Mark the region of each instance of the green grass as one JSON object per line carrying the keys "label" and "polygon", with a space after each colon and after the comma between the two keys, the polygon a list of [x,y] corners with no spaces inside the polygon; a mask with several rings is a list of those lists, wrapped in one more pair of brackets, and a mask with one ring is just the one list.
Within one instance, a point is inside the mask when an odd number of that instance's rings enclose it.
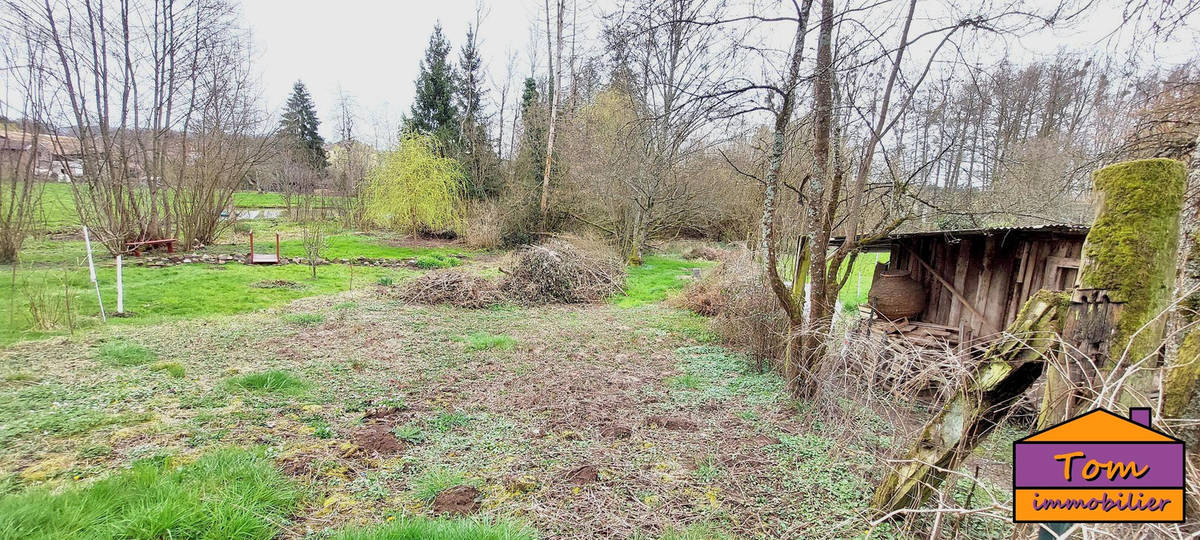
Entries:
{"label": "green grass", "polygon": [[105,343],[98,347],[96,353],[97,359],[108,365],[115,366],[134,366],[146,364],[157,360],[157,354],[143,346],[123,340],[118,340],[111,342]]}
{"label": "green grass", "polygon": [[[322,257],[328,259],[353,258],[360,257],[379,259],[418,259],[418,265],[423,257],[442,265],[455,265],[461,262],[453,255],[465,255],[467,251],[456,247],[430,246],[406,246],[390,245],[385,237],[347,232],[326,236],[326,247],[321,252]],[[306,255],[301,239],[290,239],[279,242],[281,255],[288,257],[302,257]],[[259,236],[256,232],[256,249],[265,249],[265,243],[261,248],[257,242]],[[273,249],[273,236],[263,232],[264,237],[270,236]],[[453,263],[444,261],[454,259]],[[248,251],[248,246],[242,251]]]}
{"label": "green grass", "polygon": [[[286,203],[282,194],[273,192],[238,191],[233,194],[233,206],[240,208],[281,208],[286,207]],[[330,196],[318,198],[319,204],[323,206],[331,206],[338,202],[343,197]]]}
{"label": "green grass", "polygon": [[429,254],[421,255],[417,257],[416,262],[417,267],[424,269],[447,268],[458,266],[463,262],[458,258],[453,256],[436,253]]}
{"label": "green grass", "polygon": [[440,432],[447,432],[453,430],[454,428],[467,425],[471,421],[471,417],[461,413],[445,411],[440,413],[428,421],[432,428]]}
{"label": "green grass", "polygon": [[79,227],[79,221],[74,202],[74,193],[71,184],[48,182],[41,184],[42,190],[39,208],[37,214],[37,221],[48,230],[54,231],[75,229]]}
{"label": "green grass", "polygon": [[846,310],[852,311],[869,302],[867,296],[871,285],[876,263],[889,261],[889,254],[861,253],[855,261],[852,273],[839,293],[839,300]]}
{"label": "green grass", "polygon": [[427,503],[432,502],[438,493],[450,488],[468,483],[466,477],[460,472],[437,468],[432,468],[413,481],[412,492],[414,497]]}
{"label": "green grass", "polygon": [[510,350],[515,346],[516,340],[510,336],[504,334],[494,335],[483,331],[471,333],[459,340],[466,343],[466,351],[472,351],[489,350],[493,349],[502,350]]}
{"label": "green grass", "polygon": [[[250,266],[236,263],[223,265],[186,264],[163,268],[128,266],[124,269],[125,304],[129,317],[108,319],[108,326],[152,325],[171,320],[243,313],[284,304],[299,298],[343,292],[349,288],[349,267],[345,265],[326,265],[319,268],[315,281],[308,266],[299,265]],[[19,270],[16,297],[11,287],[0,285],[0,345],[19,340],[66,334],[65,322],[51,330],[35,330],[29,314],[29,292],[20,284],[27,281],[36,282],[37,287],[48,288],[48,300],[63,310],[65,294],[62,280],[56,270],[52,273],[26,268]],[[76,328],[101,325],[96,294],[89,281],[86,267],[71,269],[66,277],[71,293],[70,302]],[[363,266],[354,269],[354,285],[359,288],[386,276],[398,282],[415,273],[411,270]],[[111,310],[115,303],[115,268],[109,266],[96,269],[106,309]],[[253,287],[257,283],[274,280],[290,281],[304,286],[271,288]],[[0,275],[7,274],[11,267],[0,267]]]}
{"label": "green grass", "polygon": [[280,370],[271,370],[263,372],[243,375],[231,378],[227,382],[228,386],[256,392],[274,392],[288,394],[296,394],[305,390],[311,385],[307,381],[289,372]]}
{"label": "green grass", "polygon": [[611,299],[617,306],[630,307],[658,302],[666,299],[671,293],[683,289],[691,281],[685,278],[691,275],[691,268],[707,268],[715,263],[708,261],[689,261],[675,257],[659,256],[644,257],[642,265],[626,267],[628,273],[624,295],[618,294]]}
{"label": "green grass", "polygon": [[349,528],[340,530],[332,536],[332,540],[430,540],[434,539],[447,540],[534,540],[539,537],[527,527],[512,523],[503,522],[493,523],[470,519],[433,519],[421,517],[402,517],[388,523],[364,528]]}
{"label": "green grass", "polygon": [[174,378],[183,378],[186,373],[185,368],[179,362],[161,361],[153,364],[148,368],[152,371],[159,372],[159,371],[164,372]]}
{"label": "green grass", "polygon": [[0,499],[0,536],[7,538],[52,539],[127,539],[204,538],[267,539],[278,535],[278,526],[295,510],[300,494],[261,452],[229,449],[206,454],[193,463],[175,468],[166,463],[170,459],[139,462],[131,470],[114,474],[87,487],[72,487],[58,494],[42,487]]}

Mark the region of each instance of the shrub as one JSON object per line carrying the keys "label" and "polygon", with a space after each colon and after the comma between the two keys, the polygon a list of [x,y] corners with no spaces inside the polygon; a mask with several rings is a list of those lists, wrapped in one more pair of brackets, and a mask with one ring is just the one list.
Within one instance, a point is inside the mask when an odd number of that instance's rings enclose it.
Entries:
{"label": "shrub", "polygon": [[156,360],[157,356],[154,352],[138,344],[122,340],[105,343],[97,349],[97,358],[103,363],[114,366],[134,366],[147,364]]}
{"label": "shrub", "polygon": [[475,249],[494,249],[500,247],[502,243],[502,236],[503,218],[498,204],[493,201],[481,201],[473,204],[468,211],[464,236],[465,241],[468,246]]}
{"label": "shrub", "polygon": [[62,539],[171,538],[210,538],[267,539],[278,535],[278,524],[286,520],[296,507],[300,494],[260,452],[230,449],[209,453],[193,463],[177,468],[170,467],[170,459],[138,462],[131,470],[110,476],[86,487],[72,487],[57,494],[41,487],[0,499],[0,534],[8,538]]}
{"label": "shrub", "polygon": [[780,356],[787,329],[787,319],[771,289],[767,286],[761,266],[756,263],[748,250],[742,249],[732,254],[671,302],[676,305],[713,318],[711,325],[715,333],[728,343],[746,350],[759,359],[774,359]]}
{"label": "shrub", "polygon": [[270,370],[264,372],[248,374],[232,378],[227,381],[229,386],[257,392],[275,392],[288,394],[301,392],[309,386],[308,382],[288,372],[280,370]]}
{"label": "shrub", "polygon": [[529,247],[520,252],[515,265],[501,285],[501,289],[512,300],[528,304],[573,303],[592,303],[599,302],[620,291],[625,282],[625,269],[620,260],[608,253],[597,251],[586,251],[565,241],[553,240],[542,245]]}

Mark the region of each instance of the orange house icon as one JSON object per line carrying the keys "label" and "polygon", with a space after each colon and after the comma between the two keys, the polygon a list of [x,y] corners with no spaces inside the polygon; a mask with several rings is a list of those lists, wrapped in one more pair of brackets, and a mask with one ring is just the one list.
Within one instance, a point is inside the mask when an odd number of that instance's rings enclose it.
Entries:
{"label": "orange house icon", "polygon": [[1184,442],[1150,427],[1150,408],[1132,408],[1128,419],[1103,409],[1097,409],[1014,442],[1014,522],[1182,522],[1185,514]]}

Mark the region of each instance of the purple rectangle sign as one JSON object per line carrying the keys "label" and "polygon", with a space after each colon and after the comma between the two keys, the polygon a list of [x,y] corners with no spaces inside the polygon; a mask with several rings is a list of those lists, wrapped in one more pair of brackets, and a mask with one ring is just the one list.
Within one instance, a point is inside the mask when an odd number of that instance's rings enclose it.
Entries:
{"label": "purple rectangle sign", "polygon": [[[1093,488],[1122,487],[1131,488],[1144,487],[1181,488],[1183,476],[1183,443],[1067,443],[1018,443],[1014,445],[1014,488],[1088,487]],[[1070,479],[1066,478],[1068,462]]]}

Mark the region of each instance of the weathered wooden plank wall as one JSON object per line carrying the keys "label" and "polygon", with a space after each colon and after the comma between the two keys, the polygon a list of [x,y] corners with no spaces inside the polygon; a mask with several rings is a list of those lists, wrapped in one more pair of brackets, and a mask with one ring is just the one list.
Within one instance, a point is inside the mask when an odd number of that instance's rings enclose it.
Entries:
{"label": "weathered wooden plank wall", "polygon": [[[1015,319],[1020,308],[1034,293],[1043,288],[1056,289],[1073,284],[1083,241],[1083,235],[1066,236],[1041,233],[1025,234],[1015,230],[994,234],[979,234],[953,238],[937,236],[903,239],[892,246],[890,267],[909,269],[910,276],[925,287],[927,297],[926,310],[914,320],[970,330],[975,336],[984,336],[1000,331]],[[917,256],[957,290],[975,309],[967,308],[923,265],[916,261]],[[974,311],[984,314],[980,318]]]}

